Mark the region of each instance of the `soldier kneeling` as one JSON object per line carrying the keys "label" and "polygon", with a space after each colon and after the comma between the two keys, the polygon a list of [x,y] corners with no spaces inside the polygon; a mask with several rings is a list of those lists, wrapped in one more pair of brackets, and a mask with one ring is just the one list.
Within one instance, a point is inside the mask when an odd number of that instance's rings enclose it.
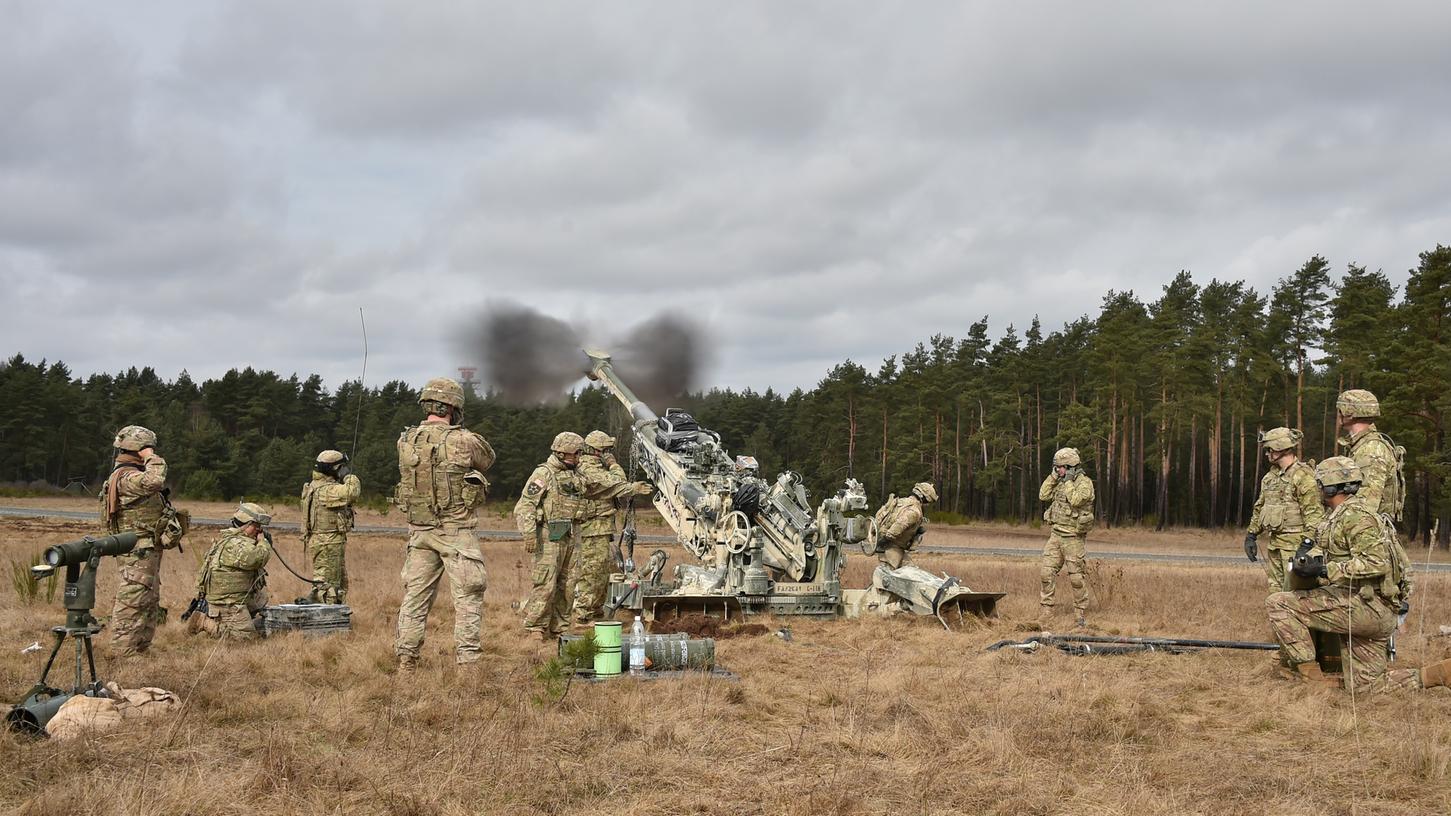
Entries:
{"label": "soldier kneeling", "polygon": [[1396,539],[1389,517],[1381,515],[1358,494],[1363,470],[1349,457],[1331,457],[1318,465],[1314,474],[1329,515],[1317,528],[1315,541],[1304,543],[1291,564],[1292,575],[1315,588],[1273,593],[1266,600],[1269,622],[1282,648],[1282,660],[1292,675],[1315,680],[1326,679],[1317,664],[1311,630],[1348,636],[1351,643],[1343,680],[1347,689],[1364,692],[1446,686],[1451,679],[1451,660],[1436,662],[1417,669],[1388,669],[1388,644],[1403,602],[1409,593],[1409,565]]}
{"label": "soldier kneeling", "polygon": [[272,517],[256,504],[244,502],[232,516],[231,523],[206,554],[197,583],[197,599],[187,613],[189,633],[204,632],[223,638],[248,640],[260,637],[256,617],[267,604],[265,567],[272,554],[271,536],[265,529]]}

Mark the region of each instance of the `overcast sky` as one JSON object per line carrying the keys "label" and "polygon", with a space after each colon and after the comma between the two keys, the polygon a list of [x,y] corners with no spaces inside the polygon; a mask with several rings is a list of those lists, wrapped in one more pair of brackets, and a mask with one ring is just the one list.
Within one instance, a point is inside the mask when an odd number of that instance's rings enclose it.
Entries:
{"label": "overcast sky", "polygon": [[368,379],[421,381],[469,363],[452,339],[492,301],[506,300],[596,327],[675,310],[704,322],[718,348],[705,385],[807,387],[848,356],[870,367],[937,332],[961,337],[974,319],[990,314],[993,336],[1038,314],[1049,329],[1096,309],[1106,289],[1132,289],[1150,300],[1177,271],[1246,280],[1263,291],[1317,252],[1339,271],[1356,261],[1402,282],[1418,253],[1451,240],[1451,3],[765,2],[493,3],[283,2],[65,3],[0,1],[0,292],[0,354],[65,360],[79,374],[150,364],[168,379],[184,368],[200,379],[243,365],[324,376],[331,386],[359,374],[359,308],[365,309],[371,349]]}

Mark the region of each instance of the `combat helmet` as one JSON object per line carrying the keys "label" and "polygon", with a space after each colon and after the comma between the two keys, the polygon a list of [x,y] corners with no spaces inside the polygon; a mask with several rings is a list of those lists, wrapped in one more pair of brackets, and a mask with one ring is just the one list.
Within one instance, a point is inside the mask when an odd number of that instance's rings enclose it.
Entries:
{"label": "combat helmet", "polygon": [[157,435],[149,429],[138,425],[128,425],[118,431],[113,442],[113,448],[124,451],[137,452],[148,447],[156,448],[157,444]]}
{"label": "combat helmet", "polygon": [[1338,397],[1336,403],[1337,411],[1343,416],[1353,418],[1372,418],[1380,416],[1380,406],[1377,398],[1372,392],[1362,389],[1353,389],[1342,392]]}
{"label": "combat helmet", "polygon": [[1071,467],[1079,465],[1081,461],[1079,453],[1076,448],[1068,447],[1064,447],[1055,452],[1053,459],[1053,466],[1067,466]]}
{"label": "combat helmet", "polygon": [[[1337,456],[1328,458],[1318,464],[1315,469],[1315,477],[1322,490],[1330,495],[1341,492],[1354,493],[1362,481],[1362,472],[1360,467],[1351,457]],[[1353,485],[1352,489],[1346,489]]]}
{"label": "combat helmet", "polygon": [[455,409],[462,409],[464,405],[464,391],[458,382],[450,378],[444,377],[430,379],[420,393],[419,403],[435,402],[444,404]]}
{"label": "combat helmet", "polygon": [[584,436],[583,444],[597,452],[612,449],[616,443],[616,439],[608,434],[601,430],[595,430]]}
{"label": "combat helmet", "polygon": [[551,444],[551,451],[558,454],[563,454],[578,453],[584,444],[584,440],[579,434],[572,432],[566,431],[558,434],[553,440]]}
{"label": "combat helmet", "polygon": [[341,452],[336,450],[328,449],[319,453],[315,461],[315,468],[322,473],[336,473],[339,467],[349,461],[349,457]]}
{"label": "combat helmet", "polygon": [[930,483],[925,482],[921,482],[914,485],[912,489],[912,493],[922,499],[923,501],[931,503],[936,501],[938,496],[934,486]]}
{"label": "combat helmet", "polygon": [[233,526],[239,527],[254,522],[263,527],[269,525],[273,518],[261,506],[255,503],[246,502],[241,504],[231,517]]}
{"label": "combat helmet", "polygon": [[1300,430],[1283,427],[1278,427],[1266,432],[1261,433],[1259,439],[1260,445],[1270,451],[1279,452],[1291,449],[1300,443],[1304,435]]}

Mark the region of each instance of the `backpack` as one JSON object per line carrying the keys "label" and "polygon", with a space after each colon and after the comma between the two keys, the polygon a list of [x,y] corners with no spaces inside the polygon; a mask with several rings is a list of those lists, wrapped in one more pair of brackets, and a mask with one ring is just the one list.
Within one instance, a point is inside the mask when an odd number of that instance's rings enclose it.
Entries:
{"label": "backpack", "polygon": [[1389,514],[1375,513],[1380,528],[1382,537],[1386,544],[1389,555],[1389,569],[1381,584],[1380,593],[1396,605],[1409,599],[1412,589],[1412,564],[1396,532],[1393,521]]}
{"label": "backpack", "polygon": [[[1406,494],[1405,464],[1406,450],[1403,446],[1397,445],[1390,436],[1377,430],[1379,436],[1393,452],[1395,462],[1395,466],[1393,474],[1388,475],[1385,489],[1387,493],[1391,493],[1390,516],[1392,522],[1398,523],[1402,520]],[[1394,492],[1391,494],[1393,481],[1394,481]]]}

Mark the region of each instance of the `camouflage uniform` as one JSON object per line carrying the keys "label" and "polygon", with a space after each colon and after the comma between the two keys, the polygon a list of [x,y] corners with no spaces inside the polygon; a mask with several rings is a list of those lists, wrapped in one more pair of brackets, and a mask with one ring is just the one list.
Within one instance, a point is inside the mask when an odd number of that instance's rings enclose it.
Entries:
{"label": "camouflage uniform", "polygon": [[877,512],[878,525],[876,553],[880,562],[893,569],[912,564],[911,552],[926,532],[923,526],[924,514],[923,500],[916,492],[914,487],[914,492],[906,497],[892,499]]}
{"label": "camouflage uniform", "polygon": [[[1415,689],[1423,687],[1420,670],[1387,670],[1388,639],[1395,628],[1398,590],[1391,576],[1392,562],[1387,535],[1393,535],[1359,494],[1336,506],[1316,531],[1316,546],[1324,551],[1325,573],[1318,589],[1276,592],[1266,599],[1268,616],[1287,663],[1297,666],[1312,664],[1316,656],[1311,630],[1349,635],[1351,649],[1345,663],[1344,684],[1356,692],[1381,691],[1398,688]],[[1322,462],[1322,467],[1340,460],[1340,456]]]}
{"label": "camouflage uniform", "polygon": [[301,497],[302,521],[302,540],[311,557],[315,584],[308,598],[314,603],[346,603],[347,587],[345,552],[348,532],[353,528],[354,518],[352,505],[360,495],[361,486],[358,477],[350,473],[340,480],[334,475],[314,469],[311,481],[303,486]]}
{"label": "camouflage uniform", "polygon": [[[531,591],[523,609],[524,628],[549,639],[563,632],[568,624],[571,607],[570,577],[577,557],[578,537],[587,512],[585,479],[577,468],[566,465],[561,456],[561,446],[572,444],[576,452],[583,441],[575,434],[559,434],[549,458],[532,472],[514,509],[516,524],[524,540],[526,551],[532,554]],[[577,441],[560,442],[567,435]]]}
{"label": "camouflage uniform", "polygon": [[[426,620],[437,593],[438,583],[443,573],[448,572],[455,608],[455,648],[457,663],[474,663],[480,656],[482,601],[487,583],[485,565],[474,530],[477,525],[476,508],[484,501],[487,483],[482,474],[495,462],[495,453],[483,437],[456,424],[431,419],[418,426],[405,430],[398,440],[400,479],[394,501],[407,515],[410,532],[407,553],[401,575],[405,590],[398,617],[395,651],[403,668],[410,668],[416,663],[425,635]],[[448,378],[439,378],[426,385],[420,402],[426,404],[440,397],[457,400],[444,406],[462,408],[462,387]]]}
{"label": "camouflage uniform", "polygon": [[152,643],[157,625],[164,620],[166,612],[160,605],[162,547],[159,538],[167,506],[163,492],[167,476],[167,462],[154,452],[143,460],[136,451],[142,450],[127,432],[144,432],[149,442],[142,447],[155,446],[155,435],[140,426],[129,426],[118,433],[116,441],[117,453],[113,470],[101,495],[103,524],[110,533],[135,532],[139,538],[132,552],[117,557],[118,587],[111,616],[112,644],[126,655],[144,653]]}
{"label": "camouflage uniform", "polygon": [[1400,487],[1396,474],[1397,470],[1396,457],[1390,438],[1377,430],[1373,422],[1370,427],[1348,436],[1341,436],[1337,441],[1361,469],[1363,481],[1358,495],[1368,509],[1391,516],[1393,521],[1398,521],[1401,500]]}
{"label": "camouflage uniform", "polygon": [[198,597],[206,598],[208,609],[205,616],[195,615],[190,619],[197,629],[225,639],[251,640],[260,637],[253,618],[267,605],[266,576],[265,567],[272,554],[272,545],[265,535],[248,536],[239,526],[225,529],[205,556],[197,584]]}
{"label": "camouflage uniform", "polygon": [[1075,612],[1080,621],[1085,617],[1089,602],[1089,593],[1085,576],[1085,538],[1094,523],[1094,485],[1090,478],[1077,469],[1080,460],[1075,450],[1067,447],[1054,455],[1055,467],[1066,462],[1072,469],[1066,477],[1061,479],[1054,472],[1044,479],[1039,492],[1039,500],[1050,503],[1043,517],[1050,527],[1050,536],[1045,546],[1040,567],[1040,604],[1045,614],[1050,612],[1055,604],[1057,575],[1066,567],[1073,591]]}
{"label": "camouflage uniform", "polygon": [[1287,590],[1286,575],[1290,561],[1303,538],[1309,536],[1325,517],[1313,469],[1303,461],[1295,461],[1286,468],[1272,466],[1262,479],[1260,490],[1246,531],[1256,538],[1267,531],[1271,536],[1266,541],[1266,569],[1270,593]]}
{"label": "camouflage uniform", "polygon": [[[609,549],[614,535],[617,506],[615,497],[607,497],[586,500],[583,511],[585,519],[580,530],[580,548],[569,580],[573,587],[573,619],[576,624],[587,624],[598,618],[607,593],[611,569]],[[616,440],[596,430],[587,437],[587,446],[582,449],[577,469],[585,484],[587,495],[596,495],[603,490],[613,494],[630,485],[623,469],[611,454],[604,453]]]}

